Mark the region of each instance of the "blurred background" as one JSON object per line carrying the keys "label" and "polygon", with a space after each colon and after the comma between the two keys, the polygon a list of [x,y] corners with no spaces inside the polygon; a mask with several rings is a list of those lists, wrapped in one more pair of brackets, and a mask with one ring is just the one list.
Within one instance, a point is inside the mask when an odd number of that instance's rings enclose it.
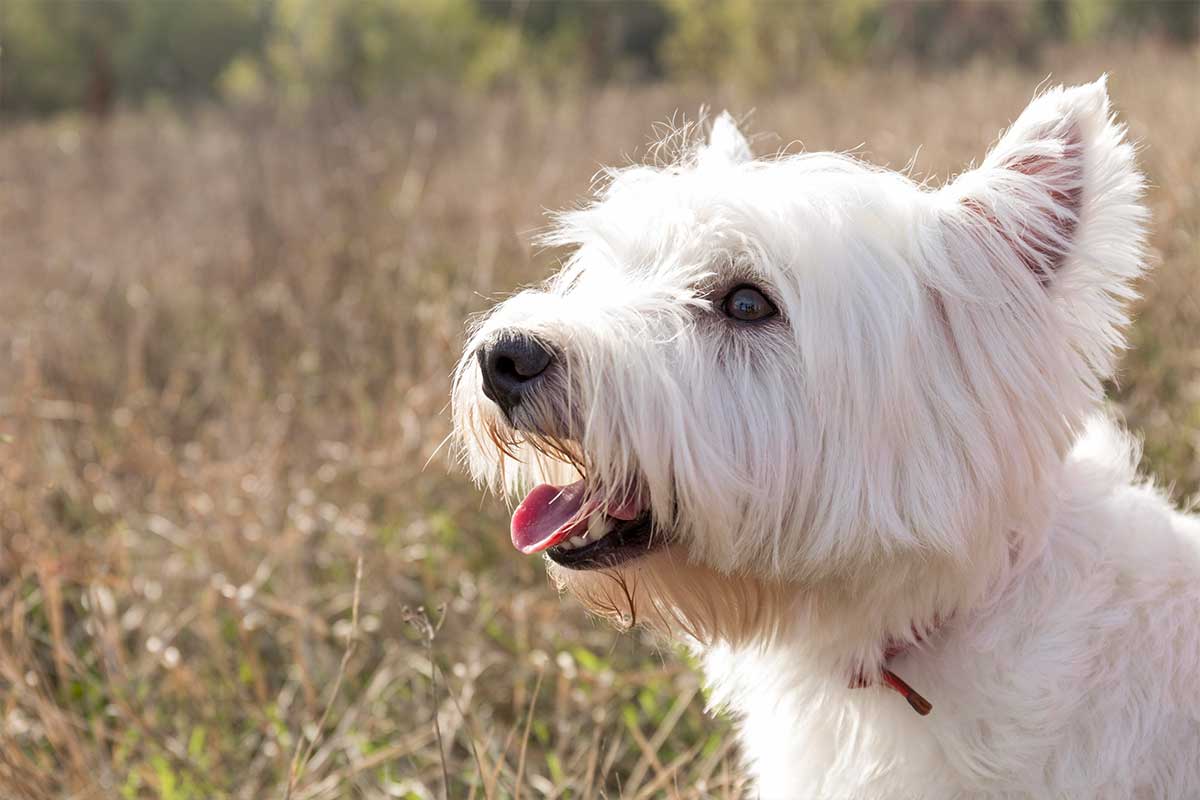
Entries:
{"label": "blurred background", "polygon": [[552,594],[540,563],[510,549],[504,504],[478,494],[439,446],[448,432],[448,384],[466,318],[516,286],[546,277],[563,254],[530,247],[547,210],[577,202],[600,165],[642,160],[665,125],[726,107],[743,119],[758,152],[842,149],[938,183],[978,158],[1045,80],[1081,82],[1108,71],[1115,106],[1137,140],[1151,184],[1154,264],[1119,380],[1110,387],[1114,410],[1145,435],[1145,462],[1183,502],[1200,488],[1200,289],[1200,3],[1091,0],[1023,3],[715,0],[483,2],[476,0],[0,0],[0,798],[741,798],[745,790],[725,719],[706,717],[700,682],[683,655],[636,634],[618,635]]}

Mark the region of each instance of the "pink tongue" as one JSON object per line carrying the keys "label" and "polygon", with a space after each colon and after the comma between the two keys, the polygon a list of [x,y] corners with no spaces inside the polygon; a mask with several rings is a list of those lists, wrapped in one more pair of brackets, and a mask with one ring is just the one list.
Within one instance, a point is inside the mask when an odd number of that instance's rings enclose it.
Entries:
{"label": "pink tongue", "polygon": [[[528,554],[540,552],[586,530],[587,520],[596,507],[592,502],[585,508],[583,504],[585,493],[585,482],[581,480],[566,486],[539,485],[530,492],[514,511],[511,524],[511,541],[521,553]],[[619,506],[606,508],[604,514],[625,521],[636,519],[641,510],[640,501],[635,497],[623,501]]]}
{"label": "pink tongue", "polygon": [[584,480],[562,487],[542,483],[531,491],[513,513],[511,525],[511,539],[514,546],[524,554],[537,553],[569,537],[577,527],[586,526],[586,516],[581,513],[585,491]]}

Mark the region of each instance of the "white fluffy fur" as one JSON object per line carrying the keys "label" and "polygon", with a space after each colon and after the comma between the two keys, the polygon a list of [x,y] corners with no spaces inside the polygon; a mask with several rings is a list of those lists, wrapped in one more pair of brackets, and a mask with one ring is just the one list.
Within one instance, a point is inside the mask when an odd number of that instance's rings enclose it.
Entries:
{"label": "white fluffy fur", "polygon": [[[707,146],[691,149],[675,165],[611,171],[593,204],[562,215],[550,241],[576,248],[561,272],[545,285],[510,297],[477,324],[457,373],[452,406],[468,468],[483,482],[512,496],[538,482],[567,483],[585,471],[592,491],[618,501],[632,486],[646,498],[671,544],[605,574],[551,568],[557,583],[623,624],[641,619],[700,651],[715,702],[738,715],[744,753],[762,798],[1200,797],[1200,522],[1176,512],[1158,492],[1135,479],[1136,447],[1098,412],[1143,261],[1142,181],[1101,82],[1037,97],[981,164],[936,191],[838,154],[808,154],[756,161],[731,118],[717,119]],[[473,352],[504,328],[518,328],[554,346],[562,362],[552,380],[509,421],[483,396]],[[894,691],[848,687],[856,671],[877,675],[887,640],[920,641],[888,666],[933,701],[933,715],[919,718]],[[742,282],[760,285],[781,311],[770,324],[741,328],[713,309],[722,292]]]}

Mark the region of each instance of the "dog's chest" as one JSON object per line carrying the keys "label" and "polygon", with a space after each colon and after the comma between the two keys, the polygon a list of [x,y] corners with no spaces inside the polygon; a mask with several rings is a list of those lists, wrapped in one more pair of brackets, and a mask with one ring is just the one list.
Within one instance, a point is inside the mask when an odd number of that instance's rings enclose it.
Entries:
{"label": "dog's chest", "polygon": [[947,766],[942,741],[949,733],[943,720],[918,716],[898,694],[881,687],[852,688],[806,678],[769,654],[721,655],[718,668],[709,658],[709,678],[717,688],[715,693],[738,716],[738,737],[757,792],[763,800],[800,797],[828,798],[859,797],[875,799],[950,796],[961,794],[963,781]]}
{"label": "dog's chest", "polygon": [[[718,648],[704,654],[705,671],[716,702],[735,712],[742,751],[761,798],[851,798],[1150,797],[1200,797],[1200,703],[1170,698],[1198,678],[1196,635],[1176,622],[1196,613],[1195,592],[1173,592],[1170,605],[1164,602],[1162,580],[1154,580],[1155,591],[1130,589],[1132,578],[1119,566],[1111,576],[1095,566],[1075,571],[1071,581],[1046,581],[1036,567],[986,619],[951,625],[930,646],[909,653],[888,665],[934,705],[929,717],[918,716],[898,693],[883,687],[851,688],[852,680],[838,680],[814,667],[806,639],[740,651]],[[1177,667],[1177,675],[1136,668],[1135,653],[1151,654]],[[1170,626],[1146,625],[1156,612],[1177,621]]]}

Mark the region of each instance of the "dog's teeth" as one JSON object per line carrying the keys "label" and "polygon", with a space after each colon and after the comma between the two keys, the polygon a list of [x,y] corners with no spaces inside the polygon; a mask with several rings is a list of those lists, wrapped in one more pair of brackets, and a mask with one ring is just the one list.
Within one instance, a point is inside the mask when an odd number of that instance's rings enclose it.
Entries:
{"label": "dog's teeth", "polygon": [[586,536],[596,539],[602,538],[607,531],[607,524],[602,515],[597,514],[590,517],[587,529]]}
{"label": "dog's teeth", "polygon": [[562,550],[574,550],[602,539],[609,531],[609,525],[607,519],[601,514],[594,514],[588,519],[588,523],[584,531],[574,536],[568,538],[559,543],[558,548]]}

